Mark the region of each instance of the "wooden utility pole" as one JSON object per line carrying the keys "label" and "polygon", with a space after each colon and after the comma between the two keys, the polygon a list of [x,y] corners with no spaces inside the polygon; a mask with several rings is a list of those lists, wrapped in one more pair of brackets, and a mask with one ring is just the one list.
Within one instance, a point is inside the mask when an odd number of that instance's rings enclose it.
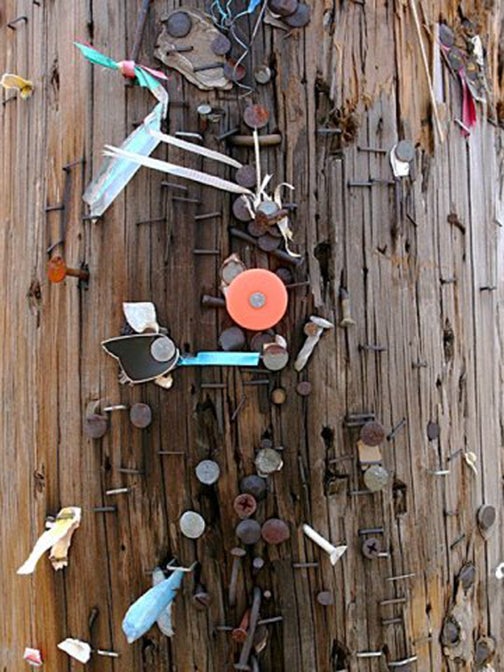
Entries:
{"label": "wooden utility pole", "polygon": [[[502,509],[503,257],[504,59],[501,3],[478,0],[307,0],[312,18],[299,29],[265,11],[265,2],[236,20],[249,2],[228,2],[232,21],[222,25],[236,61],[249,41],[244,82],[227,90],[202,90],[154,57],[167,16],[176,9],[205,11],[204,0],[78,0],[4,0],[0,13],[0,73],[15,73],[33,82],[33,96],[23,100],[17,91],[5,88],[0,109],[1,341],[0,539],[3,587],[0,670],[22,670],[24,647],[40,648],[47,672],[77,669],[56,644],[69,636],[120,654],[119,659],[91,655],[90,670],[220,672],[244,661],[251,670],[309,672],[500,670],[503,666],[504,612]],[[269,123],[258,133],[274,137],[260,149],[261,172],[272,176],[267,192],[287,181],[293,247],[303,262],[290,264],[260,249],[231,211],[235,195],[142,168],[99,220],[90,220],[81,196],[102,165],[104,144],[119,146],[156,104],[147,89],[128,84],[118,71],[90,65],[73,45],[86,41],[117,62],[133,55],[140,64],[165,71],[170,102],[164,132],[200,133],[199,145],[254,164],[254,148],[237,144],[235,135],[253,137],[242,116],[247,106],[258,103],[269,111]],[[202,306],[201,295],[220,297],[220,264],[234,251],[248,267],[279,269],[290,286],[287,312],[274,331],[286,339],[290,360],[281,371],[179,366],[170,391],[150,383],[120,386],[117,365],[99,345],[124,329],[122,302],[149,301],[183,353],[218,349],[219,335],[234,324],[225,309]],[[173,608],[174,637],[166,638],[155,625],[129,646],[120,626],[128,607],[152,585],[152,569],[171,560],[196,569],[185,577]],[[274,448],[281,468],[266,478],[267,490],[252,518],[262,525],[273,517],[286,523],[289,538],[279,543],[242,543],[235,533],[240,519],[234,503],[244,477],[257,474],[257,456],[263,448]],[[82,521],[72,540],[68,567],[56,573],[44,556],[31,577],[16,575],[50,517],[66,506],[82,507]],[[234,181],[235,170],[163,145],[152,156]],[[293,368],[311,314],[330,321],[302,372]],[[72,277],[57,285],[47,281],[46,262],[57,253],[72,267],[90,271],[87,285]],[[182,535],[178,519],[188,509],[200,513],[207,527],[196,541]],[[336,546],[348,546],[337,564],[302,531],[305,523]],[[92,440],[82,429],[91,410],[109,418],[104,437]],[[150,405],[154,421],[143,431],[130,422],[129,407],[139,402]],[[201,483],[194,469],[205,458],[217,463],[221,474],[213,485]],[[256,642],[236,643],[231,632],[241,624],[246,638],[257,619]],[[467,81],[480,96],[473,126]],[[409,173],[395,176],[391,156]],[[478,35],[483,46],[484,67],[478,60]],[[202,44],[183,38],[196,54]],[[147,8],[144,30],[136,21]],[[128,410],[103,411],[124,404]]]}

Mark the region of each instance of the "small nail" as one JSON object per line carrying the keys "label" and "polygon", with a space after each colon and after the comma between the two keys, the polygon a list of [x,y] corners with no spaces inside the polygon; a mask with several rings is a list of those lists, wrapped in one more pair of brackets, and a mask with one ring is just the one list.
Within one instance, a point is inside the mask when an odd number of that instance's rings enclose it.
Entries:
{"label": "small nail", "polygon": [[199,389],[227,389],[227,385],[223,383],[220,383],[210,382],[208,383],[201,383],[199,387],[201,388]]}
{"label": "small nail", "polygon": [[222,212],[220,211],[214,211],[216,212],[211,212],[198,215],[195,215],[194,218],[195,221],[203,221],[209,219],[222,217]]}
{"label": "small nail", "polygon": [[342,315],[342,319],[339,324],[341,327],[346,328],[355,325],[355,321],[351,318],[351,309],[350,296],[348,291],[346,288],[340,287],[339,294],[341,305]]}
{"label": "small nail", "polygon": [[377,528],[367,528],[359,529],[358,532],[359,535],[376,534],[384,534],[384,529],[383,527],[379,527]]}
{"label": "small nail", "polygon": [[215,62],[213,63],[203,64],[195,67],[193,68],[193,72],[201,72],[214,69],[223,68],[225,63],[221,62]]}
{"label": "small nail", "polygon": [[19,16],[7,23],[7,27],[8,27],[13,30],[16,30],[16,24],[23,21],[23,22],[27,23],[29,18],[25,15],[21,15],[23,16]]}
{"label": "small nail", "polygon": [[183,197],[176,196],[172,196],[170,200],[177,202],[182,202],[196,204],[200,204],[201,200],[197,198]]}
{"label": "small nail", "polygon": [[168,451],[161,450],[157,451],[158,456],[159,455],[185,455],[185,452],[183,451]]}
{"label": "small nail", "polygon": [[50,205],[45,207],[44,210],[46,212],[59,211],[63,211],[65,208],[64,204],[56,204],[54,205]]}
{"label": "small nail", "polygon": [[111,506],[103,506],[93,507],[93,512],[98,513],[117,512],[117,507],[113,505]]}
{"label": "small nail", "polygon": [[450,545],[450,550],[452,550],[464,540],[466,536],[465,533],[463,533],[453,541]]}
{"label": "small nail", "polygon": [[402,597],[398,598],[394,598],[383,600],[377,603],[381,606],[383,606],[395,604],[403,604],[407,601],[405,597]]}
{"label": "small nail", "polygon": [[356,652],[355,654],[357,658],[373,658],[380,657],[384,654],[383,653],[382,651],[364,651],[360,652]]}
{"label": "small nail", "polygon": [[136,226],[151,224],[161,223],[166,221],[166,216],[162,216],[162,217],[153,218],[142,220],[136,222]]}
{"label": "small nail", "polygon": [[186,192],[188,191],[188,187],[187,186],[174,183],[167,181],[163,181],[160,183],[161,187],[168,188],[178,189],[182,191]]}
{"label": "small nail", "polygon": [[416,574],[414,573],[409,573],[405,574],[388,577],[387,576],[386,581],[392,582],[394,581],[406,579],[411,578],[416,576]]}
{"label": "small nail", "polygon": [[228,603],[230,607],[235,606],[237,593],[238,576],[242,559],[246,554],[245,550],[235,546],[230,552],[233,558],[230,581],[228,589]]}
{"label": "small nail", "polygon": [[450,474],[450,470],[427,470],[428,472],[429,473],[436,476],[445,476]]}
{"label": "small nail", "polygon": [[144,475],[144,471],[136,468],[128,468],[120,467],[116,470],[120,473],[122,473],[134,475]]}
{"label": "small nail", "polygon": [[395,438],[395,437],[400,430],[401,429],[406,425],[406,418],[403,418],[394,426],[386,437],[387,441],[390,441]]}
{"label": "small nail", "polygon": [[217,256],[221,253],[220,250],[214,249],[193,249],[193,254],[197,256],[198,255],[213,255]]}
{"label": "small nail", "polygon": [[201,298],[201,305],[207,307],[216,308],[220,308],[225,307],[226,303],[225,304],[225,299],[208,295],[203,295]]}
{"label": "small nail", "polygon": [[360,352],[361,351],[383,352],[389,351],[388,350],[388,348],[384,346],[377,344],[359,344],[358,348]]}
{"label": "small nail", "polygon": [[386,149],[373,147],[365,146],[357,146],[357,150],[361,152],[373,153],[382,154],[387,154],[388,150]]}
{"label": "small nail", "polygon": [[341,134],[342,130],[338,128],[318,128],[317,131],[318,134],[325,135]]}
{"label": "small nail", "polygon": [[227,131],[216,137],[219,142],[239,132],[239,127],[235,127]]}
{"label": "small nail", "polygon": [[291,566],[295,569],[313,568],[317,568],[320,564],[317,562],[298,562],[296,563],[291,563],[293,564]]}
{"label": "small nail", "polygon": [[405,666],[417,661],[418,660],[418,656],[414,655],[416,656],[411,656],[411,657],[396,661],[388,662],[388,667],[394,668],[399,667]]}
{"label": "small nail", "polygon": [[128,487],[123,487],[125,488],[118,488],[107,490],[105,491],[105,495],[109,495],[107,496],[113,495],[127,493],[131,492],[132,489]]}
{"label": "small nail", "polygon": [[184,131],[177,131],[173,134],[177,137],[186,138],[202,141],[203,141],[203,137],[200,133]]}
{"label": "small nail", "polygon": [[401,617],[394,617],[396,618],[385,619],[381,619],[381,625],[383,626],[395,624],[402,624],[403,622],[403,618]]}

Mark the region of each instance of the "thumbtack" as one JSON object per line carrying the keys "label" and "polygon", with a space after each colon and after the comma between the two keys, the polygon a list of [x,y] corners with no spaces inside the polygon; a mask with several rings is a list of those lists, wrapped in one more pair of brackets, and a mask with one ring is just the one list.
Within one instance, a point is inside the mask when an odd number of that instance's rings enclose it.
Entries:
{"label": "thumbtack", "polygon": [[7,27],[8,27],[13,30],[16,30],[16,24],[22,21],[26,23],[28,22],[28,18],[26,15],[22,15],[17,17],[11,21],[7,23]]}
{"label": "thumbtack", "polygon": [[80,269],[68,268],[62,256],[54,256],[49,260],[47,269],[48,279],[53,283],[60,283],[68,276],[74,277],[78,278],[80,282],[87,283],[89,279],[89,273],[85,265]]}
{"label": "thumbtack", "polygon": [[348,547],[345,544],[337,547],[335,546],[307,524],[303,524],[302,529],[305,535],[309,537],[313,542],[319,546],[329,555],[331,564],[334,566],[341,556],[344,554]]}
{"label": "thumbtack", "polygon": [[129,487],[122,487],[124,488],[119,488],[107,490],[105,491],[105,495],[109,495],[107,496],[113,495],[127,493],[131,492],[132,489]]}
{"label": "thumbtack", "polygon": [[117,507],[114,505],[110,506],[101,506],[93,507],[93,512],[98,513],[117,512]]}

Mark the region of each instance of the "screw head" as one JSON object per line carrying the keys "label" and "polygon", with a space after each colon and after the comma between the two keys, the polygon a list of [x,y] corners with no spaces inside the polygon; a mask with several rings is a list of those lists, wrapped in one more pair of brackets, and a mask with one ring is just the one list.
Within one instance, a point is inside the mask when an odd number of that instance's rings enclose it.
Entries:
{"label": "screw head", "polygon": [[258,451],[255,460],[255,464],[257,471],[260,476],[266,476],[280,470],[283,466],[283,461],[279,452],[272,448],[265,448]]}
{"label": "screw head", "polygon": [[231,42],[224,34],[219,34],[211,43],[210,47],[213,53],[218,56],[224,56],[228,54],[231,50],[232,46]]}
{"label": "screw head", "polygon": [[191,539],[196,539],[202,536],[205,530],[205,522],[202,516],[198,513],[194,511],[188,510],[182,514],[179,520],[180,529],[183,535]]}
{"label": "screw head", "polygon": [[301,3],[299,3],[297,8],[295,12],[283,18],[286,24],[293,28],[298,28],[305,27],[310,22],[311,18],[311,6]]}
{"label": "screw head", "polygon": [[496,510],[494,506],[488,505],[482,505],[478,510],[477,515],[477,519],[479,528],[483,531],[487,531],[494,525],[496,518]]}
{"label": "screw head", "polygon": [[276,545],[280,544],[286,541],[290,538],[290,531],[288,525],[283,520],[275,518],[266,520],[261,529],[261,535],[263,539],[267,544]]}
{"label": "screw head", "polygon": [[233,502],[233,507],[235,511],[241,519],[246,519],[253,515],[257,508],[257,502],[253,495],[246,493],[242,493],[235,498]]}
{"label": "screw head", "polygon": [[380,552],[380,541],[376,538],[372,537],[368,537],[362,542],[361,547],[361,551],[364,557],[371,559],[377,558]]}
{"label": "screw head", "polygon": [[269,121],[269,112],[267,108],[258,104],[250,105],[244,110],[243,119],[246,125],[251,128],[260,129],[266,126]]}
{"label": "screw head", "polygon": [[236,536],[246,545],[252,545],[258,542],[261,536],[261,526],[257,521],[250,519],[245,519],[240,522],[235,529]]}
{"label": "screw head", "polygon": [[384,441],[386,437],[386,433],[385,429],[382,424],[376,421],[370,421],[365,423],[360,432],[360,438],[365,445],[370,446],[376,446],[380,444]]}
{"label": "screw head", "polygon": [[389,480],[389,474],[385,468],[380,465],[371,465],[364,473],[363,477],[366,487],[373,492],[377,492],[385,488]]}
{"label": "screw head", "polygon": [[212,485],[218,481],[220,474],[220,469],[219,464],[212,460],[203,460],[196,465],[195,473],[197,478],[199,482],[205,485]]}
{"label": "screw head", "polygon": [[240,482],[240,492],[250,494],[258,501],[263,500],[267,494],[267,481],[263,478],[254,474],[244,477]]}
{"label": "screw head", "polygon": [[283,17],[291,15],[297,10],[299,4],[298,0],[269,0],[268,5],[269,9],[274,13],[279,15]]}
{"label": "screw head", "polygon": [[191,31],[192,25],[192,21],[188,13],[184,11],[175,11],[166,18],[163,22],[165,23],[167,32],[173,37],[185,37]]}
{"label": "screw head", "polygon": [[130,409],[130,420],[133,425],[139,429],[143,429],[147,427],[151,424],[152,420],[152,412],[150,406],[144,403],[134,403]]}
{"label": "screw head", "polygon": [[220,335],[218,340],[219,346],[223,351],[240,351],[245,347],[246,339],[244,331],[238,327],[234,326],[223,330]]}
{"label": "screw head", "polygon": [[84,432],[89,438],[96,439],[102,438],[106,432],[108,428],[108,419],[106,416],[98,414],[91,414],[85,418],[84,423]]}

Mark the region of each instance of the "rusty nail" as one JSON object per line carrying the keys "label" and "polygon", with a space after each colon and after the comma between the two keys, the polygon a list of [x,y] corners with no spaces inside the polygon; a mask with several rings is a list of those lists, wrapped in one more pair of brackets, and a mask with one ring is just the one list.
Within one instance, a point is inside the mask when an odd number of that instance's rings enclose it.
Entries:
{"label": "rusty nail", "polygon": [[466,536],[465,533],[463,533],[453,541],[450,545],[450,550],[452,550],[465,539]]}
{"label": "rusty nail", "polygon": [[247,630],[249,625],[250,619],[250,609],[247,609],[244,614],[238,627],[233,629],[231,635],[233,640],[239,643],[244,643],[247,637]]}
{"label": "rusty nail", "polygon": [[220,250],[214,249],[193,249],[193,254],[197,256],[200,255],[213,255],[215,256],[220,254]]}
{"label": "rusty nail", "polygon": [[234,135],[240,131],[239,127],[235,127],[227,131],[216,137],[218,141],[222,141],[231,136]]}
{"label": "rusty nail", "polygon": [[193,68],[193,72],[200,72],[224,67],[224,63],[222,62],[213,62],[215,63],[204,64],[197,66]]}
{"label": "rusty nail", "polygon": [[62,256],[56,255],[49,260],[48,265],[48,277],[51,283],[58,283],[63,281],[68,276],[78,278],[81,282],[86,283],[89,279],[89,273],[85,264],[81,269],[68,268]]}
{"label": "rusty nail", "polygon": [[185,192],[189,191],[187,186],[174,183],[167,181],[163,181],[160,183],[161,187],[168,188],[178,189]]}
{"label": "rusty nail", "polygon": [[61,204],[50,205],[45,207],[44,210],[45,212],[60,211],[64,210],[65,206],[61,202]]}
{"label": "rusty nail", "polygon": [[407,602],[406,597],[402,597],[398,598],[393,598],[380,601],[377,603],[381,606],[383,606],[395,604],[403,604]]}
{"label": "rusty nail", "polygon": [[198,215],[195,215],[194,218],[195,221],[201,221],[214,218],[218,218],[222,217],[222,212],[220,211],[214,211],[216,212],[211,212]]}
{"label": "rusty nail", "polygon": [[368,420],[362,427],[360,431],[360,438],[365,445],[370,446],[376,446],[380,444],[384,441],[386,435],[383,425],[375,420]]}
{"label": "rusty nail", "polygon": [[210,605],[211,601],[211,597],[204,586],[198,583],[195,588],[194,592],[192,596],[192,601],[195,607],[200,610],[204,610]]}
{"label": "rusty nail", "polygon": [[114,505],[111,506],[101,506],[93,507],[93,512],[98,513],[116,512],[118,508]]}
{"label": "rusty nail", "polygon": [[201,298],[201,304],[206,307],[219,308],[225,307],[226,303],[225,304],[225,299],[208,295],[203,295]]}
{"label": "rusty nail", "polygon": [[7,27],[8,27],[13,30],[16,30],[16,24],[22,21],[26,23],[28,22],[28,17],[25,15],[21,15],[23,16],[19,16],[7,23]]}
{"label": "rusty nail", "polygon": [[359,344],[358,348],[360,352],[361,351],[383,352],[389,351],[388,350],[388,348],[384,346],[377,344]]}
{"label": "rusty nail", "polygon": [[200,204],[201,200],[197,198],[184,197],[178,196],[172,196],[171,199],[172,201],[189,203],[196,204]]}
{"label": "rusty nail", "polygon": [[166,220],[166,216],[160,216],[162,217],[153,218],[137,221],[136,224],[138,226],[142,225],[159,223],[167,221]]}
{"label": "rusty nail", "polygon": [[[268,252],[272,256],[280,260],[289,265],[298,266],[305,262],[303,258],[292,258],[286,251],[276,249]],[[230,235],[235,238],[242,240],[258,248],[257,240],[239,229],[232,227],[229,230]]]}
{"label": "rusty nail", "polygon": [[230,552],[233,557],[233,562],[232,564],[230,581],[228,591],[228,602],[230,607],[233,607],[236,603],[238,576],[242,558],[246,555],[246,551],[244,549],[237,547],[233,547]]}
{"label": "rusty nail", "polygon": [[234,665],[234,669],[239,670],[250,670],[248,663],[252,649],[254,637],[258,620],[262,594],[260,588],[255,587],[253,593],[253,598],[250,616],[249,626],[247,636],[241,651],[238,663]]}

